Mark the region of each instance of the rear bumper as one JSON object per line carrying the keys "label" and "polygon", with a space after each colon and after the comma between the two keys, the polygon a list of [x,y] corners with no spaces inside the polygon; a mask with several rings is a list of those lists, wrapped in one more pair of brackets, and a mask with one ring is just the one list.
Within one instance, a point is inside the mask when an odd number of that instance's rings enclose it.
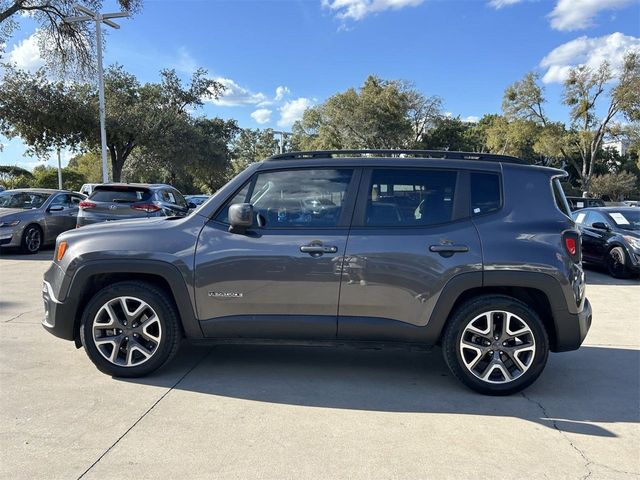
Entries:
{"label": "rear bumper", "polygon": [[578,313],[574,314],[565,310],[559,311],[557,310],[553,312],[555,322],[556,336],[555,342],[552,346],[551,350],[557,352],[576,350],[581,346],[590,328],[592,321],[592,309],[589,300],[585,298],[582,310]]}

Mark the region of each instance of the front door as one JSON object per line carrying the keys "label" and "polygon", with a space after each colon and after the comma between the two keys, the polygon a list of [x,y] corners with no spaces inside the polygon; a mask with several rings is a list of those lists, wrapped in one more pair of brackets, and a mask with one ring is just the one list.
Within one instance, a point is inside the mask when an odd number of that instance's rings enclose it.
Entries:
{"label": "front door", "polygon": [[451,170],[413,169],[374,169],[364,173],[345,257],[339,309],[338,337],[343,339],[396,340],[420,341],[440,293],[448,281],[456,275],[468,272],[481,272],[482,258],[478,234],[468,214],[469,199],[461,185],[460,179],[466,174]]}
{"label": "front door", "polygon": [[[336,334],[341,265],[345,250],[353,203],[354,188],[357,180],[353,169],[320,169],[316,168],[258,172],[201,231],[196,252],[195,293],[199,319],[206,336],[221,338],[243,337],[252,338],[333,339]],[[252,203],[257,224],[245,234],[229,233],[227,220],[228,206],[235,203]]]}

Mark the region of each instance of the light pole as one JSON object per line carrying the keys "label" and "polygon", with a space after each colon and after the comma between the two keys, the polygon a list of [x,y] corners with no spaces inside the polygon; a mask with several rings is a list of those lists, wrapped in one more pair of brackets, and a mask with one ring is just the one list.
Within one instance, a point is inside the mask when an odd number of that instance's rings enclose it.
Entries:
{"label": "light pole", "polygon": [[104,87],[102,57],[102,29],[101,24],[103,23],[115,29],[120,29],[119,25],[110,19],[128,17],[130,13],[124,12],[109,13],[103,14],[91,10],[79,4],[74,4],[74,8],[85,15],[73,17],[67,17],[64,19],[65,23],[75,23],[93,20],[96,25],[96,44],[98,71],[99,107],[100,124],[102,169],[103,183],[109,183],[107,164],[107,150],[106,139],[105,116],[105,108]]}

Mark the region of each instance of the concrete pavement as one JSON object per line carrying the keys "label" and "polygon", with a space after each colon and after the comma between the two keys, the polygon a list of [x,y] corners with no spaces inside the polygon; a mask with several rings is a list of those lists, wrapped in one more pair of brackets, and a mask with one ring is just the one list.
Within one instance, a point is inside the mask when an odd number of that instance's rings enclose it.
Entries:
{"label": "concrete pavement", "polygon": [[52,250],[34,256],[0,255],[0,478],[89,478],[94,479],[149,478],[325,479],[334,478],[640,478],[640,282],[615,280],[590,270],[588,294],[594,308],[594,324],[583,348],[575,352],[552,354],[543,376],[523,394],[505,398],[483,397],[467,390],[449,374],[438,350],[429,353],[398,350],[371,351],[351,349],[235,346],[183,348],[174,362],[150,378],[123,381],[100,374],[81,350],[46,333],[39,324],[43,311],[40,293],[42,275],[52,255]]}

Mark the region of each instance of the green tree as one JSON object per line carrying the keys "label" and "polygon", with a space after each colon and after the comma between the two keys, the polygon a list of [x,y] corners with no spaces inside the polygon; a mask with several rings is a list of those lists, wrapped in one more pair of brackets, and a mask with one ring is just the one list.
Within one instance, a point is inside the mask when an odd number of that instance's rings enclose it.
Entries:
{"label": "green tree", "polygon": [[[33,173],[34,180],[32,183],[32,187],[57,189],[59,185],[58,182],[58,169],[56,168],[43,165],[40,165],[34,168]],[[86,184],[86,178],[80,173],[70,168],[67,167],[62,169],[63,189],[75,191],[78,191],[85,182]]]}
{"label": "green tree", "polygon": [[261,161],[279,152],[279,145],[272,129],[241,129],[232,144],[232,150],[231,173],[234,175],[242,171],[250,164],[257,161]]}
{"label": "green tree", "polygon": [[626,196],[637,188],[638,176],[628,172],[621,172],[619,173],[609,173],[602,175],[594,175],[591,181],[591,192],[598,197],[607,197],[612,201],[622,201]]}
{"label": "green tree", "polygon": [[441,149],[453,151],[459,151],[482,152],[484,149],[484,136],[482,131],[476,123],[462,121],[459,117],[446,117],[442,116],[435,119],[431,128],[427,129],[423,134],[421,138],[416,144],[416,148],[427,149]]}
{"label": "green tree", "polygon": [[[563,102],[570,107],[570,131],[552,125],[543,108],[545,101],[543,88],[539,84],[537,75],[531,73],[526,75],[523,80],[516,82],[505,90],[503,102],[503,109],[509,120],[516,119],[532,121],[543,127],[546,136],[543,142],[538,143],[537,148],[545,154],[561,158],[574,168],[578,176],[585,196],[589,194],[591,178],[599,161],[599,155],[603,141],[614,125],[614,119],[619,115],[623,115],[629,120],[640,120],[640,54],[631,51],[625,58],[621,73],[615,78],[609,65],[606,61],[594,69],[583,65],[571,69],[564,83]],[[604,116],[597,116],[599,111],[605,111]]]}
{"label": "green tree", "polygon": [[17,188],[23,188],[29,186],[29,183],[34,180],[32,173],[27,170],[17,166],[5,165],[0,165],[0,184],[8,189]]}
{"label": "green tree", "polygon": [[[199,69],[193,74],[189,85],[183,85],[174,70],[164,70],[160,72],[161,82],[141,85],[135,77],[116,65],[109,68],[105,75],[107,145],[110,157],[113,180],[120,181],[122,170],[131,153],[139,146],[151,147],[162,142],[179,142],[180,138],[172,135],[183,125],[193,120],[190,110],[202,106],[205,99],[218,97],[224,88],[221,84],[207,77],[206,71]],[[0,94],[0,133],[9,137],[20,136],[33,153],[46,157],[52,148],[72,147],[98,151],[100,145],[97,93],[92,85],[75,83],[53,82],[47,79],[42,70],[34,75],[8,68]]]}
{"label": "green tree", "polygon": [[92,151],[72,157],[69,162],[68,167],[73,170],[81,174],[85,177],[87,183],[102,183],[102,169],[100,153],[95,151]]}
{"label": "green tree", "polygon": [[[94,50],[95,40],[92,22],[66,23],[62,20],[68,16],[76,16],[80,14],[73,7],[76,3],[96,11],[101,9],[103,2],[99,0],[0,0],[0,46],[7,42],[11,36],[20,26],[19,17],[27,15],[37,23],[36,33],[41,57],[47,61],[49,67],[65,72],[74,67],[78,68],[78,73],[88,72],[94,69]],[[139,10],[142,0],[117,0],[118,6],[124,11],[133,13]]]}
{"label": "green tree", "polygon": [[370,75],[359,90],[351,89],[334,95],[321,104],[305,111],[302,120],[294,123],[292,144],[294,149],[346,149],[369,148],[400,148],[413,146],[421,137],[435,116],[439,114],[440,101],[435,97],[425,97],[405,82],[393,80],[385,80]]}

